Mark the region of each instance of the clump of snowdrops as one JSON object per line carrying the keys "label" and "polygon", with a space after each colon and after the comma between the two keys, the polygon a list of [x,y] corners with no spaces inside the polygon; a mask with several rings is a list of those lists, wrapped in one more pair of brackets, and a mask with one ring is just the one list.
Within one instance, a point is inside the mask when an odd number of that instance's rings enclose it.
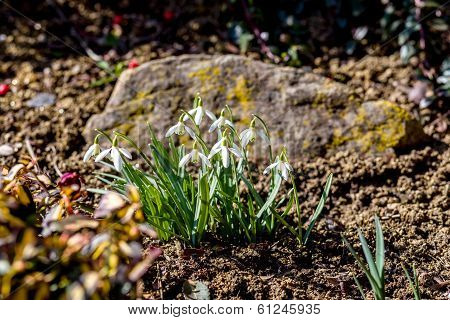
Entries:
{"label": "clump of snowdrops", "polygon": [[[166,141],[160,141],[149,124],[150,145],[149,156],[129,137],[116,131],[110,135],[101,130],[84,157],[85,162],[92,157],[98,162],[112,169],[116,173],[98,173],[100,179],[120,193],[126,193],[126,186],[130,184],[136,187],[140,195],[143,210],[149,223],[155,228],[160,239],[166,240],[173,236],[197,246],[206,232],[215,233],[224,240],[254,242],[265,236],[272,237],[283,224],[294,235],[302,246],[308,241],[311,231],[323,208],[331,186],[332,174],[328,176],[325,188],[316,210],[309,216],[302,215],[299,206],[299,199],[294,180],[295,173],[289,161],[286,148],[282,148],[277,156],[273,157],[269,128],[260,116],[254,115],[249,127],[238,133],[233,122],[232,110],[226,106],[217,117],[204,107],[199,95],[194,100],[192,111],[182,111],[176,124],[171,127],[165,135]],[[266,147],[268,160],[272,163],[262,173],[271,175],[269,192],[263,192],[255,187],[259,180],[249,162],[249,147],[259,138]],[[141,169],[130,162],[132,158],[131,152],[121,146],[122,141],[132,147],[145,162],[148,170]],[[174,135],[188,135],[192,141],[192,146],[175,145]],[[98,141],[101,137],[107,138],[112,145],[103,151]],[[291,187],[285,194],[279,194],[283,182],[288,182]],[[206,134],[200,130],[200,126],[209,118],[210,124]],[[212,135],[216,141],[214,145],[208,146],[206,135]],[[295,211],[296,219],[287,218],[291,212]],[[287,222],[296,220],[295,224]],[[103,192],[97,189],[92,191]]]}

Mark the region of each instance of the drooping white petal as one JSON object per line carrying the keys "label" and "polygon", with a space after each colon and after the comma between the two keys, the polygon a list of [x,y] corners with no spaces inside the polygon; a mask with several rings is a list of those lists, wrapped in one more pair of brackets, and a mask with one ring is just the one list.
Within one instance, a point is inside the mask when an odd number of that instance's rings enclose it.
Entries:
{"label": "drooping white petal", "polygon": [[217,149],[221,147],[222,143],[223,142],[225,138],[224,137],[220,139],[219,140],[219,141],[215,144],[213,146],[211,150],[211,151]]}
{"label": "drooping white petal", "polygon": [[248,129],[243,130],[240,134],[239,136],[241,140],[243,139],[246,134],[247,136],[248,131],[249,133],[250,128],[246,128]]}
{"label": "drooping white petal", "polygon": [[241,134],[241,141],[243,148],[246,148],[251,139],[252,135],[251,129],[245,129]]}
{"label": "drooping white petal", "polygon": [[90,159],[92,155],[93,155],[96,148],[95,149],[95,144],[93,145],[91,145],[88,149],[83,158],[83,161],[86,162]]}
{"label": "drooping white petal", "polygon": [[203,118],[204,112],[203,108],[202,107],[198,107],[200,108],[197,108],[197,111],[195,115],[195,119],[194,119],[196,124],[199,125],[200,125],[201,122]]}
{"label": "drooping white petal", "polygon": [[211,111],[204,109],[204,110],[206,114],[211,120],[215,121],[217,119],[216,117]]}
{"label": "drooping white petal", "polygon": [[[189,111],[188,112],[189,115],[194,116],[195,113],[197,112],[198,108],[199,107],[195,108]],[[185,114],[183,118],[183,121],[185,121],[191,118],[189,116]]]}
{"label": "drooping white petal", "polygon": [[113,148],[109,148],[105,150],[104,150],[95,158],[95,162],[98,162],[104,159],[109,153],[112,149]]}
{"label": "drooping white petal", "polygon": [[266,174],[270,172],[274,167],[278,166],[279,162],[280,161],[276,161],[270,165],[264,170],[263,174]]}
{"label": "drooping white petal", "polygon": [[173,135],[176,131],[178,129],[179,123],[177,123],[177,124],[173,126],[170,128],[169,129],[166,134],[165,137],[169,137]]}
{"label": "drooping white petal", "polygon": [[293,171],[293,169],[291,165],[287,162],[285,162],[285,167],[286,165],[287,170],[292,171]]}
{"label": "drooping white petal", "polygon": [[236,149],[237,150],[241,150],[239,146],[237,144],[233,143],[232,148]]}
{"label": "drooping white petal", "polygon": [[286,164],[285,162],[281,162],[279,168],[279,169],[281,173],[282,178],[286,181],[288,181],[289,176],[287,166],[286,168]]}
{"label": "drooping white petal", "polygon": [[111,157],[113,161],[114,166],[117,171],[121,171],[123,167],[123,161],[118,148],[116,147],[112,147],[111,150]]}
{"label": "drooping white petal", "polygon": [[180,161],[179,166],[180,167],[181,167],[185,166],[187,162],[191,159],[192,155],[192,151],[191,153],[189,153],[184,156],[183,157]]}
{"label": "drooping white petal", "polygon": [[233,153],[237,158],[243,158],[243,155],[239,148],[236,144],[233,144],[233,147],[229,148],[229,151]]}
{"label": "drooping white petal", "polygon": [[205,164],[209,167],[211,167],[211,164],[207,157],[203,154],[199,152],[198,154],[204,164]]}
{"label": "drooping white petal", "polygon": [[195,134],[192,129],[187,126],[185,126],[185,128],[186,132],[190,135],[192,139],[195,139],[196,138]]}
{"label": "drooping white petal", "polygon": [[232,153],[239,159],[243,158],[242,154],[239,150],[232,148],[227,149]]}
{"label": "drooping white petal", "polygon": [[222,146],[221,149],[221,154],[223,165],[226,168],[228,168],[230,163],[230,160],[228,148],[224,146]]}
{"label": "drooping white petal", "polygon": [[221,151],[221,148],[214,148],[216,149],[211,149],[210,153],[208,157],[208,159],[210,159],[216,155],[217,153]]}
{"label": "drooping white petal", "polygon": [[269,138],[266,134],[264,130],[259,130],[257,133],[266,144],[270,144],[270,142]]}
{"label": "drooping white petal", "polygon": [[215,120],[212,124],[209,129],[209,132],[213,132],[221,123],[222,121],[222,117],[218,118],[220,119]]}
{"label": "drooping white petal", "polygon": [[227,120],[229,119],[225,120],[225,124],[226,124],[230,127],[234,128],[234,124],[229,120]]}
{"label": "drooping white petal", "polygon": [[123,155],[129,159],[132,159],[132,156],[130,152],[124,148],[119,148],[119,150]]}

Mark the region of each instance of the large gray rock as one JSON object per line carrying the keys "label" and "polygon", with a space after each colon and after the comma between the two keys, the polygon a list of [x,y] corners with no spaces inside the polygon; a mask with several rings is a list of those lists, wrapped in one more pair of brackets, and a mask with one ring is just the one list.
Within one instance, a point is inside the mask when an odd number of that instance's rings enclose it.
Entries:
{"label": "large gray rock", "polygon": [[105,130],[116,129],[131,136],[142,145],[147,142],[146,121],[150,122],[161,137],[171,125],[176,124],[181,109],[190,110],[195,93],[200,93],[206,108],[218,114],[227,103],[232,108],[237,126],[241,129],[249,124],[253,113],[260,115],[268,124],[272,132],[272,138],[275,146],[286,145],[291,156],[298,158],[304,155],[315,155],[333,152],[337,149],[349,149],[361,152],[381,152],[392,147],[407,147],[415,144],[423,139],[423,130],[410,114],[395,104],[385,101],[359,102],[349,88],[330,79],[300,69],[276,66],[234,55],[217,56],[199,55],[185,55],[148,62],[135,69],[124,72],[120,77],[104,112],[89,119],[84,134],[87,140],[92,141],[96,128]]}

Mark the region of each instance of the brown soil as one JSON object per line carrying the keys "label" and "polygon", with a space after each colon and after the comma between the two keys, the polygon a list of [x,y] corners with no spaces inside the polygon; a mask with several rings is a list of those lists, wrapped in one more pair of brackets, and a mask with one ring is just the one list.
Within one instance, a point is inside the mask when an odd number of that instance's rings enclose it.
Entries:
{"label": "brown soil", "polygon": [[[450,162],[448,120],[441,107],[421,110],[407,100],[407,89],[412,86],[415,78],[413,67],[401,65],[397,55],[388,57],[372,57],[363,63],[338,60],[318,61],[314,71],[325,74],[350,85],[366,98],[384,98],[399,103],[416,114],[435,141],[427,147],[365,158],[350,153],[339,153],[328,159],[318,158],[296,164],[303,213],[310,214],[320,197],[320,189],[328,172],[333,172],[335,177],[332,189],[332,199],[317,226],[311,241],[306,248],[300,248],[290,236],[281,234],[275,239],[252,245],[236,246],[213,241],[204,244],[200,251],[184,250],[178,242],[162,244],[165,254],[146,276],[145,298],[160,298],[161,290],[165,299],[182,298],[182,282],[188,279],[206,281],[213,299],[323,299],[360,298],[352,279],[352,272],[356,274],[367,290],[368,284],[341,241],[341,232],[357,246],[356,227],[362,227],[373,245],[373,215],[378,214],[383,222],[387,253],[386,277],[388,297],[398,299],[412,299],[412,294],[399,263],[417,266],[424,298],[450,299],[450,207],[449,198]],[[94,167],[80,162],[87,145],[81,133],[88,118],[103,109],[115,83],[95,88],[90,86],[91,81],[106,76],[91,60],[60,47],[63,58],[49,55],[45,34],[24,19],[18,18],[2,7],[0,33],[8,35],[5,41],[0,43],[0,82],[11,83],[12,91],[0,99],[0,145],[7,143],[16,147],[17,151],[14,155],[0,158],[0,165],[11,165],[26,151],[23,147],[24,138],[29,138],[43,166],[56,178],[55,166],[61,171],[80,171],[91,186],[97,182],[90,173]],[[142,62],[171,54],[194,52],[233,52],[233,45],[219,46],[217,39],[209,35],[184,41],[203,44],[198,47],[177,46],[153,42],[136,47],[124,55],[112,54],[111,61],[128,60],[134,57]],[[27,107],[24,103],[38,92],[51,92],[57,96],[55,106],[36,109]],[[95,16],[97,10],[85,8],[85,15],[94,21],[105,21]],[[204,32],[202,20],[187,33]],[[43,27],[52,28],[51,23],[43,21]],[[102,12],[110,19],[113,12]],[[184,39],[182,31],[177,37]]]}
{"label": "brown soil", "polygon": [[317,159],[312,162],[297,164],[303,212],[310,215],[318,200],[327,172],[334,172],[335,178],[332,189],[332,200],[318,225],[311,241],[305,248],[301,248],[289,235],[282,235],[273,241],[243,246],[230,245],[215,242],[205,243],[200,251],[183,250],[178,242],[164,245],[164,258],[150,271],[147,297],[160,298],[157,273],[161,274],[163,298],[167,299],[182,298],[182,282],[188,279],[203,281],[209,286],[213,299],[361,299],[352,277],[353,272],[368,289],[369,285],[341,240],[342,233],[357,246],[356,227],[362,227],[372,246],[374,237],[373,216],[377,215],[381,218],[386,242],[386,269],[387,297],[394,299],[412,299],[412,294],[400,264],[417,266],[424,299],[449,299],[450,253],[448,249],[450,234],[450,216],[449,185],[450,171],[449,150],[441,151],[426,148],[405,155],[362,158],[348,153],[340,153],[329,159]]}

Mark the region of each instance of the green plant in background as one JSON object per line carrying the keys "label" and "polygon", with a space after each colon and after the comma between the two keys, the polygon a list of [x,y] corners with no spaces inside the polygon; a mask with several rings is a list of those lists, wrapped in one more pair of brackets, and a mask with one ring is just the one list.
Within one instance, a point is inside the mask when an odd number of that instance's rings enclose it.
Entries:
{"label": "green plant in background", "polygon": [[112,82],[116,81],[121,74],[126,68],[126,65],[122,62],[120,62],[112,66],[107,62],[103,60],[102,60],[97,63],[98,67],[107,73],[105,76],[93,81],[90,85],[92,87],[99,87]]}
{"label": "green plant in background", "polygon": [[441,65],[439,75],[436,81],[438,85],[436,92],[437,96],[439,97],[439,96],[447,99],[450,98],[450,57],[447,57],[443,62]]}
{"label": "green plant in background", "polygon": [[[282,149],[278,156],[273,158],[269,131],[264,121],[255,114],[248,129],[238,134],[233,123],[233,116],[230,107],[224,108],[218,118],[203,107],[201,98],[196,96],[192,111],[182,113],[177,123],[166,132],[167,146],[159,139],[149,125],[150,142],[150,157],[128,137],[116,131],[112,137],[102,131],[98,136],[104,135],[113,146],[101,152],[98,148],[98,137],[87,153],[86,160],[92,156],[107,167],[116,170],[117,174],[99,173],[99,178],[120,193],[124,193],[128,184],[136,186],[141,198],[143,210],[149,222],[157,231],[160,239],[166,240],[174,236],[197,247],[207,231],[218,234],[222,239],[253,242],[264,236],[272,236],[283,224],[291,231],[302,245],[308,241],[311,231],[323,208],[331,187],[332,175],[328,177],[325,189],[316,210],[310,218],[308,227],[303,230],[308,218],[300,213],[298,195],[294,181],[293,169],[288,160],[286,149]],[[262,144],[266,145],[268,159],[272,164],[263,172],[272,174],[268,193],[261,193],[256,186],[261,177],[254,175],[248,159],[250,146],[256,139],[260,139]],[[128,142],[146,163],[148,170],[143,170],[129,163],[130,153],[119,146],[119,140]],[[199,128],[205,116],[212,121],[207,134],[216,136],[217,141],[211,148],[207,145],[205,136]],[[176,146],[172,135],[189,135],[192,140],[192,147]],[[289,224],[286,220],[291,210],[295,211],[298,221],[296,226]],[[293,185],[286,193],[279,195],[283,181],[290,181]]]}
{"label": "green plant in background", "polygon": [[398,44],[400,47],[400,54],[402,59],[407,62],[409,58],[421,52],[432,53],[439,55],[443,54],[439,34],[448,31],[448,17],[445,16],[445,8],[444,4],[437,1],[415,0],[399,2],[387,1],[385,7],[383,16],[380,21],[383,40],[386,41],[398,34]]}
{"label": "green plant in background", "polygon": [[[359,0],[295,1],[281,0],[276,2],[264,1],[230,1],[231,6],[243,13],[242,15],[232,15],[232,20],[227,24],[230,39],[241,48],[260,51],[273,61],[283,63],[294,66],[313,63],[315,57],[327,54],[332,47],[341,48],[340,52],[350,55],[369,52],[369,48],[382,44],[383,50],[388,48],[398,50],[404,62],[416,55],[421,63],[422,72],[429,79],[435,80],[434,69],[438,69],[448,50],[448,41],[445,41],[449,29],[448,6],[445,0],[397,0],[369,1]],[[268,51],[277,57],[274,59],[269,56]],[[329,32],[336,29],[337,33]]]}
{"label": "green plant in background", "polygon": [[[366,240],[361,230],[358,228],[358,234],[368,268],[361,258],[356,252],[352,246],[344,236],[343,240],[345,244],[366,276],[372,288],[374,295],[377,300],[385,300],[385,286],[384,271],[385,255],[384,250],[385,250],[383,234],[381,224],[379,219],[376,215],[375,218],[376,244],[375,261]],[[364,300],[365,298],[363,288],[354,275],[355,282]]]}
{"label": "green plant in background", "polygon": [[403,270],[411,288],[413,292],[415,301],[416,300],[421,300],[421,296],[419,282],[416,270],[414,265],[413,264],[412,271],[412,276],[411,278],[410,274],[406,268],[402,263],[401,265]]}

